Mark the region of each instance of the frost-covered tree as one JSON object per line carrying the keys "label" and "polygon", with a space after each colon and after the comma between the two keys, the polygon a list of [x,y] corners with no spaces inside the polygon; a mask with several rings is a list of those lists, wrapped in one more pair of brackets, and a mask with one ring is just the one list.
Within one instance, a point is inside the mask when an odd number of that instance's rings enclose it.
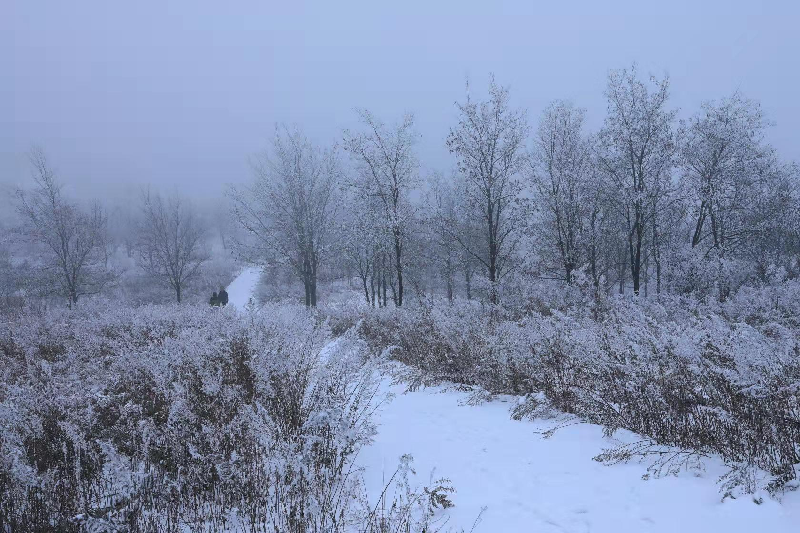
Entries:
{"label": "frost-covered tree", "polygon": [[151,276],[168,286],[174,291],[177,303],[181,302],[186,286],[199,275],[202,265],[209,258],[205,246],[206,229],[197,216],[191,204],[177,195],[165,200],[159,195],[148,192],[142,196],[142,218],[138,231],[137,247],[140,267]]}
{"label": "frost-covered tree", "polygon": [[404,295],[404,249],[409,236],[408,229],[413,214],[408,196],[417,183],[418,164],[414,152],[414,146],[417,136],[414,129],[414,116],[407,113],[399,124],[388,126],[366,110],[359,110],[358,114],[364,127],[362,132],[344,131],[344,147],[350,154],[358,169],[357,187],[364,189],[364,197],[377,199],[382,213],[382,225],[391,243],[394,275],[396,282],[394,289],[394,301],[397,306],[402,306]]}
{"label": "frost-covered tree", "polygon": [[681,165],[683,176],[694,203],[692,211],[694,218],[691,245],[695,247],[707,242],[723,256],[737,248],[751,233],[753,229],[747,222],[747,206],[758,186],[759,176],[764,174],[772,159],[772,150],[764,141],[764,132],[768,124],[758,103],[747,99],[737,93],[717,103],[709,102],[703,104],[702,110],[689,120],[686,137],[681,147]]}
{"label": "frost-covered tree", "polygon": [[25,221],[24,232],[32,242],[42,247],[42,266],[44,277],[44,292],[65,297],[71,307],[81,296],[98,294],[115,276],[106,266],[107,218],[103,209],[97,202],[87,209],[69,201],[63,194],[62,188],[42,149],[34,148],[30,154],[35,186],[31,191],[17,190],[18,208]]}
{"label": "frost-covered tree", "polygon": [[427,225],[431,250],[428,254],[444,284],[448,301],[452,301],[455,293],[456,277],[459,270],[461,247],[453,236],[457,234],[463,234],[462,222],[460,218],[460,198],[453,182],[444,180],[441,176],[435,176],[430,185],[431,190],[427,212]]}
{"label": "frost-covered tree", "polygon": [[795,166],[781,162],[776,152],[765,140],[765,133],[770,124],[757,102],[735,93],[729,98],[704,103],[701,110],[688,121],[680,152],[681,182],[687,201],[686,208],[690,250],[682,254],[689,259],[689,268],[678,269],[682,291],[714,291],[722,301],[738,286],[753,278],[765,283],[771,278],[787,276],[793,272],[793,215],[796,203],[797,171]]}
{"label": "frost-covered tree", "polygon": [[472,256],[484,266],[491,286],[490,299],[493,303],[497,302],[496,284],[507,270],[519,239],[518,233],[521,218],[517,203],[521,187],[519,177],[525,158],[524,147],[528,131],[528,125],[524,111],[510,107],[508,89],[497,85],[492,77],[490,81],[488,100],[481,102],[474,101],[467,90],[466,102],[456,104],[459,114],[458,124],[450,130],[447,140],[447,147],[456,156],[459,175],[466,198],[466,204],[482,222],[483,245],[478,249],[473,242],[458,240]]}
{"label": "frost-covered tree", "polygon": [[744,221],[747,237],[737,248],[738,254],[753,264],[755,276],[762,282],[768,282],[773,275],[780,277],[799,274],[800,266],[798,252],[800,229],[800,168],[795,164],[782,163],[775,156],[757,172],[745,209]]}
{"label": "frost-covered tree", "polygon": [[676,133],[673,128],[676,112],[667,108],[669,92],[669,79],[651,77],[648,84],[640,80],[635,65],[631,69],[615,70],[610,73],[606,93],[608,101],[608,114],[599,136],[600,145],[599,158],[600,168],[613,190],[613,199],[625,222],[627,251],[634,293],[639,294],[642,277],[642,267],[647,251],[649,232],[651,238],[658,239],[656,217],[661,205],[660,200],[669,186],[677,145]]}
{"label": "frost-covered tree", "polygon": [[594,177],[591,143],[583,132],[585,110],[563,101],[557,101],[550,104],[542,114],[533,147],[528,175],[535,196],[534,200],[540,214],[537,226],[542,233],[540,243],[556,257],[567,283],[572,283],[573,273],[584,261],[584,244],[590,224],[592,191],[590,182]]}
{"label": "frost-covered tree", "polygon": [[254,164],[255,181],[244,189],[233,189],[231,195],[237,220],[253,240],[239,243],[240,252],[250,261],[265,261],[274,260],[287,264],[304,284],[304,301],[307,306],[316,306],[318,273],[321,264],[330,245],[337,204],[335,198],[339,167],[334,151],[320,149],[307,139],[300,130],[281,126],[276,129],[276,134],[271,150],[261,155]]}
{"label": "frost-covered tree", "polygon": [[[382,208],[374,198],[364,197],[361,189],[351,189],[350,194],[347,198],[347,208],[344,214],[344,225],[342,233],[341,251],[350,267],[356,272],[368,304],[381,306],[386,304],[386,257],[388,250],[387,241],[382,222]],[[383,292],[384,299],[380,300]]]}

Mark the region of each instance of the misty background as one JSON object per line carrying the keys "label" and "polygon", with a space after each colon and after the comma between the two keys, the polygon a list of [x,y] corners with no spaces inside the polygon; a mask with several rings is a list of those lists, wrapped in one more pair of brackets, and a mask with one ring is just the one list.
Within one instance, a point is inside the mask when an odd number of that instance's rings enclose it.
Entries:
{"label": "misty background", "polygon": [[420,140],[416,147],[423,176],[434,171],[449,172],[455,164],[443,141],[456,116],[455,101],[463,98],[466,78],[482,91],[490,73],[511,89],[512,104],[525,108],[533,120],[553,98],[569,99],[588,109],[587,128],[597,130],[605,116],[607,71],[637,62],[642,73],[671,76],[671,103],[684,118],[696,111],[703,100],[726,97],[736,90],[760,102],[766,115],[776,123],[766,137],[787,160],[800,160],[797,52],[800,46],[796,25],[800,12],[796,2],[613,2],[421,2],[226,2],[177,1],[116,3],[107,2],[6,1],[0,9],[0,182],[8,190],[30,183],[28,152],[33,144],[43,146],[70,195],[118,200],[137,194],[143,184],[206,199],[224,195],[225,184],[250,180],[249,157],[267,147],[277,122],[298,124],[315,143],[341,141],[341,130],[357,123],[353,107],[364,107],[390,123],[407,111],[414,112]]}

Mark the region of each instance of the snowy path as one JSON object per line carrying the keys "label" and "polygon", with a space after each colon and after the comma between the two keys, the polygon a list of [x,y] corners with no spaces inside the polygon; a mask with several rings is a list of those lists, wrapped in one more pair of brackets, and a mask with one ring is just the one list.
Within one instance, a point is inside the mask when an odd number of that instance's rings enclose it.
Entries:
{"label": "snowy path", "polygon": [[260,278],[261,269],[258,267],[247,267],[240,275],[236,277],[226,289],[229,296],[229,304],[241,310],[244,309],[249,299],[254,296],[256,286]]}
{"label": "snowy path", "polygon": [[431,468],[436,467],[435,477],[449,477],[457,491],[447,527],[469,531],[483,506],[488,507],[475,532],[614,532],[766,532],[775,533],[800,531],[800,494],[787,494],[782,504],[766,497],[761,506],[746,497],[721,503],[716,480],[724,470],[719,463],[708,464],[701,478],[687,472],[680,476],[642,481],[645,466],[636,463],[605,466],[593,461],[592,457],[613,443],[603,438],[599,426],[581,424],[563,428],[548,440],[533,432],[552,427],[546,422],[521,422],[510,420],[507,403],[497,401],[477,406],[458,405],[467,394],[430,389],[402,395],[403,387],[391,387],[387,380],[382,387],[398,395],[381,411],[375,443],[360,452],[359,461],[365,468],[364,476],[370,498],[375,502],[383,489],[382,477],[390,478],[404,452],[413,454],[417,483],[423,486],[429,482]]}
{"label": "snowy path", "polygon": [[[387,480],[396,469],[401,454],[413,454],[417,485],[426,486],[435,467],[435,478],[449,477],[456,489],[446,528],[469,531],[483,507],[487,507],[475,533],[535,532],[540,533],[665,533],[669,532],[786,533],[800,531],[800,493],[787,494],[781,504],[767,497],[760,506],[747,497],[721,503],[716,480],[726,470],[719,462],[709,461],[701,477],[687,472],[680,476],[642,481],[645,467],[637,463],[604,466],[591,459],[603,449],[616,443],[602,437],[600,427],[582,423],[563,428],[548,440],[535,433],[552,427],[548,421],[520,422],[510,419],[507,403],[496,401],[477,406],[459,405],[467,394],[432,388],[403,395],[403,386],[392,386],[386,378],[381,388],[396,395],[377,415],[378,431],[373,444],[361,450],[357,461],[364,467],[364,479],[371,502],[377,501]],[[242,310],[254,291],[260,275],[260,268],[247,268],[228,286],[229,303]]]}

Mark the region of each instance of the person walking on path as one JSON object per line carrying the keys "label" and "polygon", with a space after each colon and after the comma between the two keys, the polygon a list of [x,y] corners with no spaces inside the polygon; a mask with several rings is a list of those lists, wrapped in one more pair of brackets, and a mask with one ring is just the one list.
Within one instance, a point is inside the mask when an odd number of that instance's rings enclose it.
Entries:
{"label": "person walking on path", "polygon": [[221,287],[217,297],[219,305],[226,306],[229,300],[228,294],[225,290],[224,287]]}

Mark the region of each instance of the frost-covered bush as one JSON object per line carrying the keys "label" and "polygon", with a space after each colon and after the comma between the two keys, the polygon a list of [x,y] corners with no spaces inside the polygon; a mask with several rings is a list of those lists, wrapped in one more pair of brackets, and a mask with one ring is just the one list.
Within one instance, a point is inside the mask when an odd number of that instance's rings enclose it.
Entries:
{"label": "frost-covered bush", "polygon": [[[776,312],[766,304],[767,296],[762,294],[753,305],[742,305],[753,293],[735,295],[722,304],[714,299],[710,304],[679,297],[650,300],[610,299],[599,314],[564,306],[565,312],[547,307],[519,309],[485,307],[473,302],[431,303],[400,309],[389,308],[369,313],[361,323],[360,332],[376,351],[388,349],[392,357],[410,366],[405,378],[414,386],[447,380],[480,387],[492,393],[528,394],[529,402],[520,406],[516,415],[537,411],[544,397],[550,406],[604,426],[609,433],[621,428],[637,432],[654,445],[636,448],[636,455],[660,454],[666,445],[682,451],[675,460],[706,454],[721,455],[734,469],[746,464],[768,473],[768,488],[777,490],[796,477],[800,454],[800,330],[793,326],[798,293],[787,289],[785,301]],[[607,460],[620,459],[631,450],[619,450],[617,455],[607,454]]]}
{"label": "frost-covered bush", "polygon": [[744,322],[757,327],[763,331],[768,332],[770,328],[769,324],[774,323],[797,331],[800,327],[800,280],[795,279],[758,287],[742,287],[726,301],[720,305],[720,312],[731,320],[738,322]]}
{"label": "frost-covered bush", "polygon": [[417,474],[413,467],[413,456],[406,454],[401,457],[399,465],[386,485],[378,501],[371,504],[363,521],[362,533],[415,532],[424,533],[434,531],[443,531],[447,520],[440,512],[454,506],[451,497],[456,491],[449,478],[434,478],[432,471],[429,485],[422,487],[412,486],[410,477]]}
{"label": "frost-covered bush", "polygon": [[342,531],[356,516],[351,506],[360,481],[350,471],[355,454],[374,432],[367,412],[374,390],[371,372],[365,368],[362,342],[348,335],[329,345],[329,329],[298,307],[264,307],[260,313],[239,317],[232,309],[151,306],[134,309],[88,308],[14,317],[0,327],[0,532],[70,531],[216,531],[228,526],[254,531]]}
{"label": "frost-covered bush", "polygon": [[356,325],[369,308],[362,295],[349,292],[344,294],[344,297],[331,301],[331,299],[325,300],[318,305],[319,317],[327,321],[333,335],[340,335]]}

